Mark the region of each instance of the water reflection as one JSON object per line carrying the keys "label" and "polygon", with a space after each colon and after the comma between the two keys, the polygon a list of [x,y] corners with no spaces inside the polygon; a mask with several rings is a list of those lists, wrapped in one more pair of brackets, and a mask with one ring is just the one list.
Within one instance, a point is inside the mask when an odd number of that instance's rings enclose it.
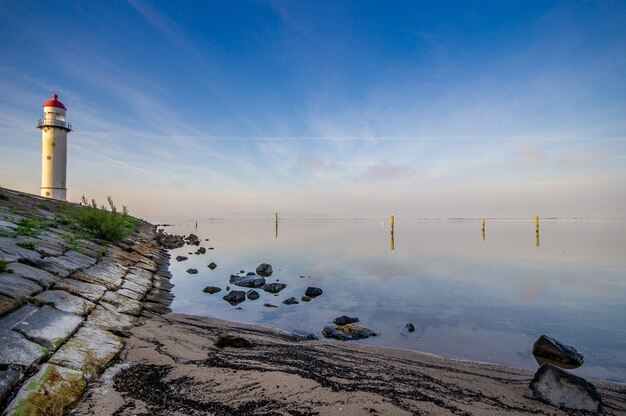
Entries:
{"label": "water reflection", "polygon": [[[490,239],[478,242],[475,235],[476,221],[427,221],[403,220],[400,234],[392,233],[377,221],[295,220],[281,219],[279,240],[277,215],[273,221],[199,221],[197,233],[192,222],[167,228],[169,232],[196,233],[201,239],[210,238],[215,249],[181,263],[172,262],[175,311],[211,316],[242,322],[263,324],[306,333],[317,333],[334,318],[343,314],[358,316],[363,324],[382,334],[364,343],[424,351],[455,358],[489,361],[534,370],[537,366],[530,350],[538,335],[545,333],[574,346],[589,359],[575,374],[626,381],[626,285],[623,280],[626,264],[623,250],[626,245],[626,221],[541,221],[544,240],[540,251],[527,242],[534,221],[490,221]],[[260,300],[240,303],[242,310],[236,310],[218,296],[203,294],[202,289],[208,285],[226,287],[230,274],[241,270],[252,271],[263,261],[272,264],[275,271],[272,277],[289,286],[277,296],[263,293]],[[311,302],[287,307],[280,303],[284,298],[301,296],[308,286],[322,287],[324,294]],[[404,329],[405,322],[413,322],[420,330],[408,335]],[[190,266],[201,272],[193,278],[184,272]],[[212,260],[220,266],[213,272],[206,267]],[[262,307],[267,302],[282,306],[272,310]],[[172,252],[186,256],[187,247]]]}

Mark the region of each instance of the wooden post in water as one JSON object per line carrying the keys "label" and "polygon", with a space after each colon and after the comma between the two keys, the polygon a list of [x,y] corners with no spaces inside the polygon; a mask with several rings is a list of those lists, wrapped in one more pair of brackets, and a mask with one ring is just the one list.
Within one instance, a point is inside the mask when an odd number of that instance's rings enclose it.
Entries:
{"label": "wooden post in water", "polygon": [[279,238],[278,237],[278,214],[279,213],[275,212],[275,239]]}
{"label": "wooden post in water", "polygon": [[537,216],[535,217],[536,231],[536,248],[539,248],[540,244],[539,227],[539,216]]}
{"label": "wooden post in water", "polygon": [[390,235],[390,247],[392,252],[396,251],[395,250],[395,242],[394,235],[393,231]]}
{"label": "wooden post in water", "polygon": [[394,233],[395,217],[393,213],[392,213],[390,217],[390,221],[391,233],[392,234]]}
{"label": "wooden post in water", "polygon": [[485,241],[485,218],[482,218],[482,240]]}

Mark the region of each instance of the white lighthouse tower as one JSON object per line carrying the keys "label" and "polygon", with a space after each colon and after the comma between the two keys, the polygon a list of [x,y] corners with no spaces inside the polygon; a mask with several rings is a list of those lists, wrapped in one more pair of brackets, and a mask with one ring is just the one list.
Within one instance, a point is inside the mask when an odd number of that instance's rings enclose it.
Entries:
{"label": "white lighthouse tower", "polygon": [[53,94],[52,99],[45,102],[43,106],[44,114],[44,118],[39,120],[37,126],[42,132],[42,171],[41,196],[62,200],[66,200],[67,187],[66,182],[67,154],[67,136],[68,132],[72,131],[71,124],[66,121],[66,107],[57,99],[59,95]]}

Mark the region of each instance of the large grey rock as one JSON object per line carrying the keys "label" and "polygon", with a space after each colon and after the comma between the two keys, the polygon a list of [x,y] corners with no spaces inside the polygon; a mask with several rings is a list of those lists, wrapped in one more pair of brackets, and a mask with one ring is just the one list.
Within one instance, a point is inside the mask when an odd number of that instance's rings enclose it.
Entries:
{"label": "large grey rock", "polygon": [[73,405],[79,400],[85,389],[86,384],[82,372],[45,363],[36,374],[25,382],[14,399],[10,402],[5,411],[4,416],[40,415],[61,416]]}
{"label": "large grey rock", "polygon": [[25,305],[9,314],[4,316],[0,320],[0,328],[8,329],[12,328],[26,318],[31,315],[40,309],[30,304],[25,304]]}
{"label": "large grey rock", "polygon": [[134,316],[139,316],[142,308],[141,302],[131,299],[116,292],[107,291],[99,303],[103,306],[108,310],[120,313],[127,314]]}
{"label": "large grey rock", "polygon": [[48,349],[28,340],[23,336],[16,332],[5,328],[0,328],[0,365],[19,365],[28,368],[34,363],[42,359],[47,354]]}
{"label": "large grey rock", "polygon": [[54,307],[59,310],[72,313],[81,316],[86,316],[95,306],[95,304],[81,297],[73,295],[67,292],[60,290],[48,290],[36,296],[35,298],[40,301],[53,304]]}
{"label": "large grey rock", "polygon": [[92,381],[117,355],[123,347],[123,343],[121,338],[108,332],[93,326],[83,326],[76,334],[53,355],[49,362],[64,367],[82,371],[87,381]]}
{"label": "large grey rock", "polygon": [[97,306],[88,317],[87,322],[88,325],[93,325],[108,331],[123,331],[132,329],[137,323],[137,318],[129,315],[123,314],[108,310],[101,306]]}
{"label": "large grey rock", "polygon": [[261,287],[266,284],[265,278],[255,275],[242,275],[234,274],[230,276],[229,282],[237,286],[244,287],[252,288]]}
{"label": "large grey rock", "polygon": [[3,295],[14,298],[21,298],[27,296],[31,296],[42,291],[42,288],[36,283],[12,273],[0,273],[0,295]]}
{"label": "large grey rock", "polygon": [[25,264],[17,263],[10,265],[13,273],[25,278],[33,281],[40,285],[43,288],[47,288],[51,286],[57,279],[54,275],[44,270],[39,269]]}
{"label": "large grey rock", "polygon": [[4,400],[11,390],[18,382],[21,378],[23,374],[21,367],[17,366],[9,366],[4,370],[0,370],[0,403]]}
{"label": "large grey rock", "polygon": [[532,352],[537,359],[543,358],[560,367],[573,368],[581,366],[584,361],[584,357],[573,347],[562,343],[555,339],[542,334],[534,344]]}
{"label": "large grey rock", "polygon": [[584,410],[596,413],[600,411],[602,407],[602,400],[600,395],[592,384],[582,378],[569,373],[551,364],[544,364],[539,368],[524,395],[529,398],[542,401],[557,407],[578,410]]}
{"label": "large grey rock", "polygon": [[256,267],[256,273],[261,276],[268,277],[272,275],[273,271],[271,264],[263,263]]}
{"label": "large grey rock", "polygon": [[53,289],[64,290],[72,294],[79,296],[92,302],[98,302],[107,290],[104,286],[73,279],[71,278],[66,278],[64,279],[60,279],[54,284]]}
{"label": "large grey rock", "polygon": [[110,262],[101,262],[81,272],[73,273],[72,278],[90,283],[93,283],[101,285],[105,287],[109,290],[116,290],[121,287],[126,270]]}
{"label": "large grey rock", "polygon": [[45,306],[40,309],[17,324],[12,328],[30,340],[39,344],[51,350],[55,350],[72,335],[84,320],[80,317],[69,312],[64,312],[48,306]]}
{"label": "large grey rock", "polygon": [[270,293],[274,294],[278,293],[284,289],[288,285],[281,283],[271,283],[263,286],[262,289],[267,292]]}

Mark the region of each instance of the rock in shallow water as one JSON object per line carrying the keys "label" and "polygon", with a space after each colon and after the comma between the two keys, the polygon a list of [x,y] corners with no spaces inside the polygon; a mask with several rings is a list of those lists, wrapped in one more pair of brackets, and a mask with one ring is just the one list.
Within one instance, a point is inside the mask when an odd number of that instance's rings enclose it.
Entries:
{"label": "rock in shallow water", "polygon": [[178,262],[187,260],[188,258],[188,257],[180,255],[175,258]]}
{"label": "rock in shallow water", "polygon": [[295,297],[291,297],[289,298],[284,300],[282,303],[286,305],[292,305],[299,304],[299,302]]}
{"label": "rock in shallow water", "polygon": [[600,411],[602,407],[602,402],[601,397],[594,386],[582,378],[569,373],[551,364],[544,364],[539,368],[524,395],[526,397],[544,402],[558,407],[576,410],[584,410],[596,413]]}
{"label": "rock in shallow water", "polygon": [[187,269],[187,273],[192,274],[197,274],[198,272],[198,270],[193,268],[189,268],[191,269]]}
{"label": "rock in shallow water", "polygon": [[334,323],[339,326],[359,322],[359,318],[357,317],[349,317],[345,315],[333,319],[333,323]]}
{"label": "rock in shallow water", "polygon": [[415,331],[415,326],[411,323],[407,323],[406,326],[407,331],[411,333]]}
{"label": "rock in shallow water", "polygon": [[257,300],[260,296],[260,294],[255,290],[248,290],[246,294],[247,298],[250,300]]}
{"label": "rock in shallow water", "polygon": [[319,288],[315,287],[309,287],[306,289],[305,296],[312,298],[314,298],[321,295],[323,292],[323,290]]}
{"label": "rock in shallow water", "polygon": [[263,286],[262,289],[267,292],[270,293],[274,294],[278,293],[284,289],[288,285],[281,283],[271,283]]}
{"label": "rock in shallow water", "polygon": [[213,269],[217,268],[217,264],[213,262],[212,262],[207,266],[212,270],[215,270]]}
{"label": "rock in shallow water", "polygon": [[377,334],[371,330],[367,328],[351,324],[348,324],[340,326],[325,326],[322,332],[322,335],[327,338],[331,338],[338,339],[344,341],[362,339],[367,338],[371,336],[376,336]]}
{"label": "rock in shallow water", "polygon": [[272,275],[273,271],[271,264],[263,263],[256,268],[256,273],[261,276],[268,277]]}
{"label": "rock in shallow water", "polygon": [[234,274],[230,276],[230,283],[242,287],[247,287],[252,288],[265,286],[266,282],[264,278],[254,275],[246,275],[242,276],[240,275]]}
{"label": "rock in shallow water", "polygon": [[231,291],[226,295],[222,298],[234,306],[244,301],[245,301],[245,292],[243,291]]}
{"label": "rock in shallow water", "polygon": [[205,293],[214,294],[220,292],[222,289],[218,287],[212,286],[208,286],[203,289],[204,294]]}
{"label": "rock in shallow water", "polygon": [[541,358],[552,361],[552,363],[558,366],[561,364],[568,368],[576,368],[582,365],[584,361],[584,357],[573,347],[562,343],[555,339],[542,334],[533,346],[533,354],[538,361]]}

